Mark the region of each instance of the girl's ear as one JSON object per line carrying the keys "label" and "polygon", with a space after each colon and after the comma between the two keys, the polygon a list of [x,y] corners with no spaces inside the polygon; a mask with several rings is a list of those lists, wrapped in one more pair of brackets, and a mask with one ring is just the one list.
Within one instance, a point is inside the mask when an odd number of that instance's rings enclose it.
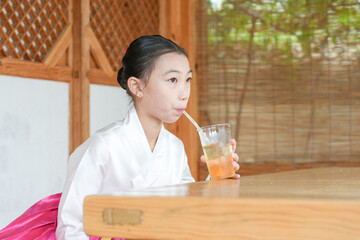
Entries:
{"label": "girl's ear", "polygon": [[133,96],[137,97],[141,99],[143,95],[144,83],[139,79],[135,77],[130,77],[127,82],[128,86],[129,89]]}

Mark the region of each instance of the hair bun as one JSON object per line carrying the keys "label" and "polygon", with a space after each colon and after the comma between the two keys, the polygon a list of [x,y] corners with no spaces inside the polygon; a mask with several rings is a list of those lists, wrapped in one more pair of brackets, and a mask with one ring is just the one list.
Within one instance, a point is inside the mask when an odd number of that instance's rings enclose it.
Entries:
{"label": "hair bun", "polygon": [[123,89],[127,90],[127,81],[124,79],[123,74],[123,67],[121,67],[118,72],[117,79],[117,80],[119,84]]}

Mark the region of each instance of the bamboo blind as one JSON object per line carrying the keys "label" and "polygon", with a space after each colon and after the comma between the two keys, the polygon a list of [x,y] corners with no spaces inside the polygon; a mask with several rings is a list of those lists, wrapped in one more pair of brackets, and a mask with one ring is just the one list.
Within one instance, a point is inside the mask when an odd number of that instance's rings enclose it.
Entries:
{"label": "bamboo blind", "polygon": [[9,58],[35,62],[43,62],[53,46],[69,23],[68,1],[64,0],[35,1],[1,0],[0,23],[0,44],[1,42],[0,55],[1,58]]}
{"label": "bamboo blind", "polygon": [[[238,143],[238,153],[242,164],[264,165],[272,171],[276,171],[280,168],[293,169],[305,165],[312,166],[339,163],[349,166],[360,163],[360,36],[358,30],[360,26],[360,4],[356,1],[295,1],[287,0],[279,1],[223,1],[221,6],[207,1],[201,1],[197,16],[198,40],[197,57],[199,85],[200,117],[201,125],[229,122],[232,127],[232,133]],[[250,167],[255,174],[262,170]]]}

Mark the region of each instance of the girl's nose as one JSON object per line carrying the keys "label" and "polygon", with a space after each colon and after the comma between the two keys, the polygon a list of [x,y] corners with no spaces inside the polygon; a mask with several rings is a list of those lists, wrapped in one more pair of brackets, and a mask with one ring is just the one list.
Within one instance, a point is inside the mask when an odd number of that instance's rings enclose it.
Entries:
{"label": "girl's nose", "polygon": [[186,85],[182,88],[181,89],[179,94],[179,98],[182,100],[186,100],[189,99],[190,93],[190,89],[189,85],[185,84]]}

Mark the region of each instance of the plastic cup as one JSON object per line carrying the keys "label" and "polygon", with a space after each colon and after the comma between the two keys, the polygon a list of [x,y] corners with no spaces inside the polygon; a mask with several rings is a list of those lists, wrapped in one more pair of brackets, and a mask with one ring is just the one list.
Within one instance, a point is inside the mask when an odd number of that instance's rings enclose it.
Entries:
{"label": "plastic cup", "polygon": [[201,127],[198,131],[200,138],[207,165],[210,175],[211,179],[222,179],[234,177],[235,173],[233,165],[232,166],[233,159],[231,156],[232,150],[231,139],[231,135],[230,124],[217,124],[204,127]]}

